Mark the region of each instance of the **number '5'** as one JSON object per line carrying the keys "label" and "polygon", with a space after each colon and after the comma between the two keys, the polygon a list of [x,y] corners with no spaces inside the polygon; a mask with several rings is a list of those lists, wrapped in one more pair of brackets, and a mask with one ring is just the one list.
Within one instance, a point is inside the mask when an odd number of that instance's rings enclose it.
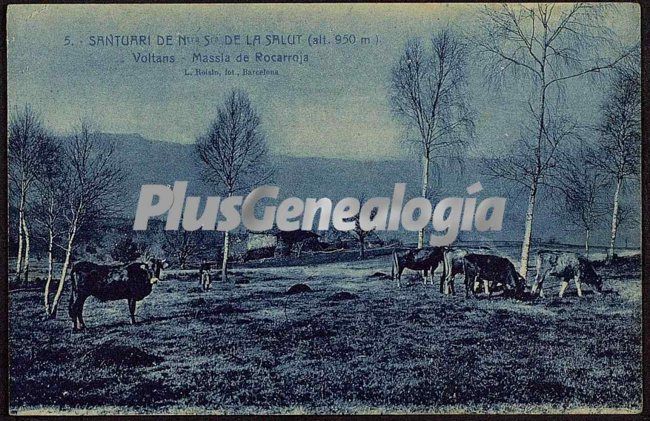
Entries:
{"label": "number '5'", "polygon": [[63,45],[67,46],[72,44],[70,38],[70,36],[65,36],[65,44]]}

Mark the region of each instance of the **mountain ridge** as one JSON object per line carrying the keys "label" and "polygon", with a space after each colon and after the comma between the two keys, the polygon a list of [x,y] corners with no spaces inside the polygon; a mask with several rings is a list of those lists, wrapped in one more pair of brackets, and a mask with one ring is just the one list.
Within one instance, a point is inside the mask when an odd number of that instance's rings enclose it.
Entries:
{"label": "mountain ridge", "polygon": [[[280,187],[280,200],[287,197],[314,198],[327,197],[334,201],[347,197],[367,198],[374,197],[391,197],[395,183],[407,183],[406,199],[420,196],[421,171],[419,162],[393,159],[385,160],[374,160],[315,157],[300,157],[278,154],[269,154],[269,160],[275,169],[274,179],[268,183]],[[143,184],[158,184],[173,185],[174,181],[188,181],[188,194],[202,197],[219,195],[217,189],[204,182],[202,175],[202,165],[194,155],[194,145],[148,139],[138,134],[101,133],[100,138],[114,143],[117,157],[127,171],[123,197],[126,218],[134,216],[140,189]],[[490,180],[480,174],[479,167],[484,161],[477,158],[468,158],[465,163],[465,172],[452,165],[441,164],[438,175],[433,178],[434,203],[444,197],[468,197],[466,188],[480,180],[484,189],[478,196],[479,200],[495,196],[507,198],[503,232],[476,233],[461,233],[467,239],[489,237],[495,240],[519,240],[523,234],[524,218],[528,197],[513,183],[502,180]],[[546,240],[552,238],[581,243],[581,234],[571,233],[556,204],[550,200],[540,200],[536,209],[535,236]],[[593,236],[595,242],[606,242],[608,232],[605,226],[602,232]]]}

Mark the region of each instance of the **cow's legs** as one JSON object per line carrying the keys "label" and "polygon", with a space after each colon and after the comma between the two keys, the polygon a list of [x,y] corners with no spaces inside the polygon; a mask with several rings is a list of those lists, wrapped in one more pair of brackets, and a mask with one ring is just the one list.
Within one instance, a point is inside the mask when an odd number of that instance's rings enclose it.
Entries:
{"label": "cow's legs", "polygon": [[452,284],[450,280],[446,279],[445,278],[444,283],[443,294],[448,295],[451,293],[451,288]]}
{"label": "cow's legs", "polygon": [[579,273],[574,277],[574,281],[577,289],[578,296],[581,297],[583,296],[581,286],[580,278],[580,274]]}
{"label": "cow's legs", "polygon": [[444,281],[441,278],[441,284],[443,284],[443,288],[445,288],[440,292],[443,292],[445,295],[454,294],[455,292],[454,278],[453,274],[445,274]]}
{"label": "cow's legs", "polygon": [[70,308],[70,312],[73,323],[73,329],[74,331],[78,331],[82,329],[80,321],[79,312],[79,298],[78,298],[71,304]]}
{"label": "cow's legs", "polygon": [[75,329],[80,330],[87,328],[83,319],[83,308],[87,297],[83,296],[79,296],[75,304],[75,316],[76,314],[75,323]]}
{"label": "cow's legs", "polygon": [[[78,320],[78,314],[77,305],[78,297],[76,300],[73,295],[72,297],[71,295],[69,306],[69,314],[73,322],[73,328],[75,331],[79,329]],[[73,292],[70,293],[73,294]]]}
{"label": "cow's legs", "polygon": [[568,281],[565,279],[563,279],[561,283],[559,294],[559,297],[562,298],[566,289],[568,286]]}
{"label": "cow's legs", "polygon": [[128,299],[129,311],[130,312],[131,324],[136,324],[135,314],[136,306],[136,300],[134,299]]}
{"label": "cow's legs", "polygon": [[471,283],[472,287],[472,292],[474,297],[476,297],[477,293],[477,286],[479,283],[480,282],[479,277],[477,274],[474,278],[473,282]]}
{"label": "cow's legs", "polygon": [[397,274],[396,272],[398,287],[402,288],[401,287],[401,279],[402,273],[404,269],[403,267],[398,267],[397,270]]}
{"label": "cow's legs", "polygon": [[536,278],[531,289],[531,293],[534,294],[539,290],[539,295],[540,297],[544,297],[543,288],[543,277],[542,280],[538,281]]}
{"label": "cow's legs", "polygon": [[487,280],[483,280],[484,287],[484,291],[487,295],[491,295],[491,294],[489,286],[489,282]]}
{"label": "cow's legs", "polygon": [[539,288],[539,295],[540,297],[544,297],[543,290],[543,282],[548,272],[548,271],[541,273],[538,269],[531,291],[532,294],[535,294]]}
{"label": "cow's legs", "polygon": [[468,298],[469,296],[470,288],[470,284],[472,284],[472,280],[466,275],[465,276],[464,282],[465,286],[465,297]]}
{"label": "cow's legs", "polygon": [[429,272],[426,268],[424,271],[423,269],[423,284],[426,285],[427,285],[427,280],[429,276]]}

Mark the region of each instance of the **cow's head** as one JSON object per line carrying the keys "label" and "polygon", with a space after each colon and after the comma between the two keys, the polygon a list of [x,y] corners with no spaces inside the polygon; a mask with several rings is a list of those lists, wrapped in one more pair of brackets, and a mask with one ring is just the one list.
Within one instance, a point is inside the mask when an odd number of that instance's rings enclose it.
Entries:
{"label": "cow's head", "polygon": [[162,269],[167,268],[168,264],[165,259],[161,259],[151,258],[147,263],[143,263],[140,267],[147,271],[149,281],[152,285],[158,282],[160,279]]}
{"label": "cow's head", "polygon": [[592,266],[588,266],[585,271],[584,278],[584,282],[588,284],[593,286],[598,293],[602,292],[603,281],[601,277],[595,271]]}
{"label": "cow's head", "polygon": [[597,293],[602,293],[603,281],[600,275],[594,274],[591,279],[590,282],[593,286],[595,289]]}
{"label": "cow's head", "polygon": [[511,273],[513,278],[514,290],[514,296],[521,299],[524,295],[526,289],[527,283],[526,279],[523,277],[513,269]]}
{"label": "cow's head", "polygon": [[597,276],[597,281],[594,286],[595,286],[595,288],[598,293],[602,293],[603,281],[601,277],[599,276]]}

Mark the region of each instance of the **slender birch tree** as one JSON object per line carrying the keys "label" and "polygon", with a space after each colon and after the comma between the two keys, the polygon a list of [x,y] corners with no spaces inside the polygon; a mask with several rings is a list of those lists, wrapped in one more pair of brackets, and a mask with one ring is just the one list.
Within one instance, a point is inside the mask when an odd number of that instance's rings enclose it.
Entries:
{"label": "slender birch tree", "polygon": [[528,205],[525,218],[525,225],[520,264],[520,274],[525,277],[527,273],[535,210],[540,185],[544,183],[548,170],[554,167],[557,153],[565,136],[550,136],[550,129],[564,131],[568,124],[556,121],[564,118],[562,108],[566,83],[615,67],[628,53],[620,55],[613,59],[603,59],[600,54],[608,47],[611,37],[605,16],[605,5],[592,3],[557,4],[552,3],[486,6],[482,14],[482,29],[485,37],[478,40],[480,57],[485,64],[485,73],[489,81],[499,86],[507,80],[515,81],[529,88],[528,108],[531,118],[532,134],[527,134],[526,149],[517,150],[518,154],[525,155],[524,159],[509,157],[502,161],[498,171],[490,170],[495,176],[502,170],[505,178],[526,179],[524,183],[528,190]]}
{"label": "slender birch tree", "polygon": [[[245,92],[234,90],[228,94],[224,103],[218,107],[216,116],[204,134],[197,138],[196,147],[198,158],[203,165],[205,179],[223,190],[223,197],[229,197],[238,192],[246,191],[271,179],[272,173],[267,161],[267,151],[266,140],[262,130],[260,116]],[[227,266],[229,255],[229,244],[230,236],[227,230],[224,236],[222,267],[222,281],[227,281]]]}
{"label": "slender birch tree", "polygon": [[52,141],[47,144],[45,156],[42,165],[36,180],[36,193],[33,208],[34,221],[36,226],[35,235],[46,244],[48,265],[44,293],[44,305],[46,314],[50,314],[49,293],[53,274],[54,248],[64,231],[62,216],[62,202],[66,193],[62,163],[62,151],[56,139],[52,138]]}
{"label": "slender birch tree", "polygon": [[119,205],[122,184],[124,177],[124,173],[115,154],[115,149],[113,144],[99,138],[99,135],[90,122],[84,120],[74,132],[71,139],[65,148],[64,156],[66,193],[62,205],[62,213],[66,226],[63,248],[65,255],[57,289],[51,304],[49,313],[52,318],[56,317],[57,309],[63,289],[64,284],[80,234],[85,229],[92,229],[101,219],[113,214]]}
{"label": "slender birch tree", "polygon": [[[420,39],[412,39],[407,42],[403,52],[391,71],[390,100],[394,114],[404,123],[408,133],[407,142],[415,145],[422,159],[422,179],[421,194],[423,198],[429,196],[432,161],[440,156],[461,156],[468,139],[472,136],[474,127],[471,113],[468,106],[467,79],[467,66],[468,46],[461,36],[448,29],[443,29],[432,36],[428,49]],[[425,231],[423,228],[418,234],[418,247],[423,248]]]}
{"label": "slender birch tree", "polygon": [[611,82],[607,97],[602,106],[602,117],[597,129],[599,134],[597,148],[591,156],[591,163],[612,180],[614,185],[614,190],[612,210],[610,243],[608,251],[608,259],[612,259],[615,254],[616,239],[619,223],[621,194],[626,180],[640,179],[641,151],[641,108],[640,65],[637,48],[637,54],[616,72]]}
{"label": "slender birch tree", "polygon": [[49,137],[44,127],[40,116],[28,104],[22,109],[15,108],[10,118],[8,130],[8,170],[9,184],[11,196],[15,199],[18,212],[18,248],[16,264],[16,278],[20,279],[22,274],[26,283],[29,277],[30,251],[30,226],[27,215],[28,203],[43,160],[47,156],[45,152]]}
{"label": "slender birch tree", "polygon": [[567,221],[571,225],[584,232],[584,240],[585,254],[589,256],[591,235],[601,222],[608,210],[603,203],[602,193],[608,182],[607,177],[589,163],[589,158],[594,152],[591,147],[582,142],[574,150],[561,154],[555,179],[557,188],[562,192]]}

